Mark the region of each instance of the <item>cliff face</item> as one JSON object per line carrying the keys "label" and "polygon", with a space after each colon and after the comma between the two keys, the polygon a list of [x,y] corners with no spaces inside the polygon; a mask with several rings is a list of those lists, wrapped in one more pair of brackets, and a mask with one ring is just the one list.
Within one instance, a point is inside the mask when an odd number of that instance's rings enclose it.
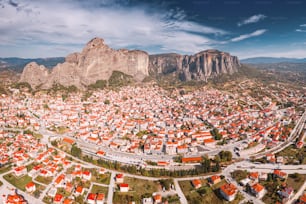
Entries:
{"label": "cliff face", "polygon": [[209,50],[203,51],[191,56],[187,55],[172,54],[148,55],[145,51],[134,50],[130,51],[125,49],[115,50],[104,44],[104,40],[99,38],[94,38],[84,47],[81,53],[73,53],[67,56],[64,63],[60,63],[50,70],[43,66],[33,62],[26,65],[21,76],[20,82],[28,82],[34,88],[38,87],[45,88],[50,88],[55,84],[60,84],[67,87],[73,85],[79,88],[84,88],[89,85],[96,83],[97,80],[108,80],[114,71],[119,71],[131,76],[136,80],[140,81],[149,75],[156,76],[160,75],[175,74],[180,80],[185,81],[192,80],[205,81],[209,78],[222,74],[231,74],[237,71],[238,67],[240,67],[240,63],[237,57],[231,56],[230,54],[216,50]]}
{"label": "cliff face", "polygon": [[60,84],[64,86],[69,86],[74,85],[79,88],[95,83],[98,80],[108,80],[114,70],[119,71],[132,76],[137,80],[141,80],[145,77],[149,75],[148,70],[149,57],[147,53],[143,51],[133,50],[134,51],[124,50],[115,50],[104,44],[104,40],[99,38],[94,38],[85,46],[81,53],[74,53],[67,56],[64,63],[56,65],[49,73],[39,65],[31,63],[25,67],[21,77],[21,82],[27,82],[34,88],[38,85],[42,85],[42,88],[50,88],[54,84]]}
{"label": "cliff face", "polygon": [[241,65],[237,57],[229,55],[229,53],[221,52],[217,50],[206,50],[191,56],[185,55],[171,54],[151,55],[149,62],[149,73],[152,75],[167,74],[174,73],[179,76],[180,80],[187,81],[192,80],[205,81],[209,78],[216,76],[220,74],[232,74],[238,71],[238,69]]}

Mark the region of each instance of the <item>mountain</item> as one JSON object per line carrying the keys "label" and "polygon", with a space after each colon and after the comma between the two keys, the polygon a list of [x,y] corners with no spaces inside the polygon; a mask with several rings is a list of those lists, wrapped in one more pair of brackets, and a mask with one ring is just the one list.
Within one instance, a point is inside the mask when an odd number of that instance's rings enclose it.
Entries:
{"label": "mountain", "polygon": [[221,74],[232,74],[236,72],[241,65],[237,57],[232,56],[228,53],[215,50],[206,50],[193,55],[166,54],[150,55],[149,60],[149,74],[155,76],[160,75],[175,74],[182,81],[188,81],[192,80],[199,81],[207,81],[207,79],[212,78]]}
{"label": "mountain", "polygon": [[64,61],[65,58],[61,57],[47,58],[26,59],[22,58],[10,57],[12,58],[0,58],[0,69],[9,69],[18,72],[22,72],[24,67],[29,63],[31,62],[35,62],[39,64],[43,65],[48,68],[52,68],[59,63],[65,62]]}
{"label": "mountain", "polygon": [[20,82],[26,82],[30,84],[32,88],[39,87],[47,89],[52,87],[55,84],[60,84],[67,87],[70,86],[75,86],[79,88],[84,88],[95,83],[99,80],[108,80],[114,71],[119,71],[125,74],[130,75],[135,79],[140,81],[148,75],[148,63],[149,57],[146,52],[138,50],[127,50],[125,49],[115,50],[106,45],[103,39],[98,38],[94,38],[86,44],[81,53],[72,53],[66,57],[64,63],[57,64],[52,70],[48,70],[45,66],[39,65],[35,62],[32,62],[26,65],[21,76]]}
{"label": "mountain", "polygon": [[81,53],[73,53],[67,56],[64,62],[57,65],[50,70],[43,65],[39,65],[35,61],[26,65],[21,76],[20,82],[26,82],[30,84],[32,88],[40,87],[44,89],[50,88],[55,84],[60,84],[67,87],[73,85],[82,89],[101,81],[108,81],[114,72],[118,71],[126,75],[131,76],[134,80],[141,81],[149,75],[153,77],[170,74],[182,81],[187,81],[191,80],[200,81],[207,81],[207,79],[223,74],[230,74],[235,73],[240,65],[238,58],[227,53],[216,50],[206,50],[193,55],[166,54],[154,55],[149,56],[146,52],[138,50],[129,50],[123,49],[115,50],[106,45],[103,39],[98,38],[94,38],[86,44]]}
{"label": "mountain", "polygon": [[271,63],[281,63],[285,62],[289,63],[306,63],[306,58],[301,59],[295,58],[282,58],[264,57],[254,57],[256,58],[252,58],[242,59],[241,62],[243,63],[250,64],[254,64]]}

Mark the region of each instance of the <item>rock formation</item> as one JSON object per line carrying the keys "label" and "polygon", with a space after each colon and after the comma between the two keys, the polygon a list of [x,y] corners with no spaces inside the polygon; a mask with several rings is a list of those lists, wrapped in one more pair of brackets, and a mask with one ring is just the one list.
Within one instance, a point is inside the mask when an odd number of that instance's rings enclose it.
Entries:
{"label": "rock formation", "polygon": [[125,49],[115,50],[104,44],[104,40],[99,38],[94,38],[85,46],[81,53],[74,53],[67,56],[64,63],[56,65],[50,72],[43,66],[40,66],[35,63],[30,63],[25,67],[21,77],[21,82],[27,82],[34,88],[41,85],[41,88],[51,88],[55,84],[60,84],[64,86],[69,86],[73,85],[80,88],[93,84],[98,80],[108,80],[114,70],[119,71],[132,76],[137,80],[141,81],[144,77],[148,76],[148,65],[149,57],[147,53],[143,51],[135,50],[130,51]]}
{"label": "rock formation", "polygon": [[240,66],[240,63],[237,57],[232,56],[228,53],[215,50],[206,50],[191,56],[188,55],[170,54],[151,55],[149,58],[149,73],[152,75],[166,74],[175,73],[180,79],[184,81],[195,80],[207,81],[208,78],[211,78],[221,74],[232,74],[237,71]]}
{"label": "rock formation", "polygon": [[164,75],[172,73],[179,77],[179,79],[184,81],[195,80],[207,81],[207,79],[221,74],[231,74],[237,71],[240,64],[238,58],[227,53],[216,50],[209,50],[203,51],[191,56],[175,54],[167,54],[153,55],[149,56],[145,51],[135,50],[130,51],[125,49],[115,50],[104,44],[104,40],[99,38],[94,38],[85,46],[81,53],[73,53],[67,56],[64,63],[57,64],[53,69],[49,70],[45,67],[34,62],[30,63],[26,65],[21,76],[20,82],[28,82],[34,88],[38,87],[45,88],[50,88],[55,84],[60,84],[67,87],[73,85],[79,88],[84,88],[89,85],[96,83],[97,80],[108,80],[114,71],[119,71],[131,76],[136,80],[140,81],[150,74],[153,76]]}

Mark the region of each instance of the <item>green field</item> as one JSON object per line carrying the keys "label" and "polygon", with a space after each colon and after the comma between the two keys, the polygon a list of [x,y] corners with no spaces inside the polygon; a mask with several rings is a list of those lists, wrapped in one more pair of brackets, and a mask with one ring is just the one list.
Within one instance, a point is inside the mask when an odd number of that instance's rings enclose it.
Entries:
{"label": "green field", "polygon": [[38,176],[35,178],[36,181],[47,185],[51,183],[53,178],[52,177],[48,177]]}
{"label": "green field", "polygon": [[4,176],[3,175],[4,179],[5,179],[14,186],[19,189],[23,191],[25,191],[25,187],[28,183],[32,181],[32,178],[27,175],[24,176],[19,178],[16,178],[14,174],[12,173],[10,174],[8,174]]}
{"label": "green field", "polygon": [[103,186],[93,185],[91,191],[91,193],[104,193],[106,198],[107,195],[108,193],[108,188]]}
{"label": "green field", "polygon": [[[219,187],[227,182],[223,180],[219,183],[211,187],[208,185],[207,180],[202,180],[202,187],[198,189],[195,189],[192,184],[190,180],[185,180],[187,181],[180,181],[179,184],[188,202],[188,203],[197,204],[207,203],[216,204],[222,204],[228,203],[230,202],[225,201],[221,196],[219,192]],[[242,195],[238,193],[235,200],[229,203],[234,204],[238,204],[243,199]]]}
{"label": "green field", "polygon": [[129,184],[129,192],[124,193],[118,192],[120,191],[114,193],[113,203],[116,204],[122,204],[129,203],[130,201],[134,201],[137,203],[135,204],[140,204],[143,197],[151,197],[153,192],[155,192],[158,190],[157,187],[157,182],[132,178],[130,177],[124,177],[124,182]]}

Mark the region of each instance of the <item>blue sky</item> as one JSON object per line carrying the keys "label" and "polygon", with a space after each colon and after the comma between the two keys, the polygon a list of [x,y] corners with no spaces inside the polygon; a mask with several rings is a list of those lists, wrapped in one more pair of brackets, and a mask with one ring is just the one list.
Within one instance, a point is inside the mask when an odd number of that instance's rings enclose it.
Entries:
{"label": "blue sky", "polygon": [[267,56],[276,57],[291,57],[302,58],[306,57],[306,2],[302,0],[206,0],[182,0],[178,1],[146,0],[63,0],[0,0],[0,57],[23,57],[27,58],[64,56],[73,52],[80,52],[86,43],[94,37],[102,37],[107,44],[116,49],[122,48],[146,50],[149,54],[174,52],[184,54],[192,54],[204,50],[214,48],[236,55],[241,59],[249,57]]}

